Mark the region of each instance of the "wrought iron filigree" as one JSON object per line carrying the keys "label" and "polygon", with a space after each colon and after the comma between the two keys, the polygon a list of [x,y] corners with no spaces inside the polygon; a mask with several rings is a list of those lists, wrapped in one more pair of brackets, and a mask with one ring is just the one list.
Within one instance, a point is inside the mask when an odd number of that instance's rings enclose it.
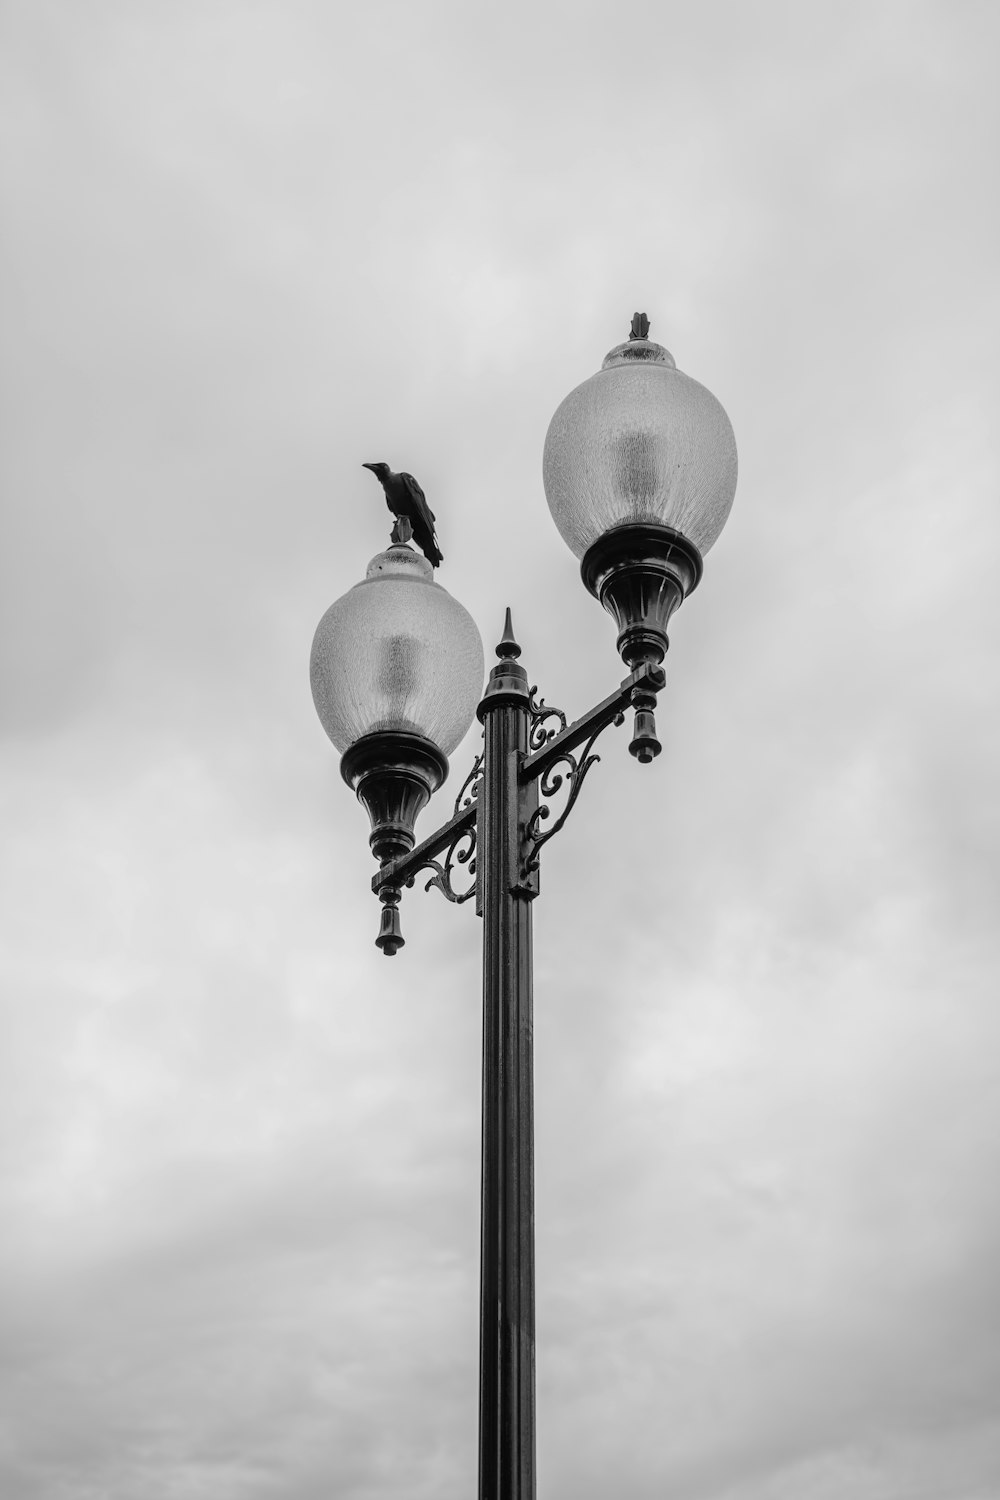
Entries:
{"label": "wrought iron filigree", "polygon": [[[530,716],[528,742],[530,751],[536,751],[553,739],[556,734],[567,728],[567,717],[561,709],[548,706],[542,698],[536,699],[537,685],[532,685],[529,690],[528,711]],[[546,727],[546,720],[558,720],[558,727]]]}
{"label": "wrought iron filigree", "polygon": [[477,829],[474,823],[458,832],[441,861],[428,857],[407,879],[406,886],[412,889],[417,875],[423,871],[433,871],[431,877],[424,886],[425,892],[437,887],[449,902],[461,904],[471,899],[476,894],[477,882],[474,877],[468,889],[456,891],[452,883],[452,876],[459,866],[464,867],[469,875],[475,877],[477,867],[474,856],[477,844]]}
{"label": "wrought iron filigree", "polygon": [[455,800],[454,809],[454,815],[471,806],[477,801],[482,777],[483,753],[480,753],[476,758],[468,775],[463,783]]}
{"label": "wrought iron filigree", "polygon": [[[476,894],[477,883],[475,878],[467,889],[456,891],[452,878],[462,866],[470,876],[475,877],[477,866],[474,858],[477,844],[477,826],[474,820],[470,823],[466,820],[465,825],[458,829],[444,851],[444,858],[439,860],[428,855],[410,873],[405,882],[407,889],[414,886],[417,875],[424,871],[433,872],[424,887],[426,892],[436,887],[451,903],[462,904]],[[482,779],[483,754],[479,753],[455,800],[453,819],[473,809],[477,803]]]}
{"label": "wrought iron filigree", "polygon": [[[523,873],[527,875],[539,869],[541,848],[562,829],[574,806],[585,779],[591,767],[600,760],[600,756],[592,751],[596,740],[607,726],[606,722],[597,727],[579,751],[568,748],[563,751],[544,768],[538,778],[538,788],[541,798],[550,799],[559,793],[565,784],[568,788],[567,800],[551,827],[542,832],[540,826],[552,816],[552,810],[547,801],[543,801],[532,814],[525,828]],[[624,713],[618,713],[612,721],[616,727],[624,723]]]}

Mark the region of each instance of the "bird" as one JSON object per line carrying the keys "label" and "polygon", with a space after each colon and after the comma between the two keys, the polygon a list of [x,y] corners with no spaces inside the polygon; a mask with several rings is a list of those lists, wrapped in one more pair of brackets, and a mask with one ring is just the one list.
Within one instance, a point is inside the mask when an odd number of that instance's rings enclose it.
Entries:
{"label": "bird", "polygon": [[427,503],[423,490],[414,477],[406,472],[395,472],[384,462],[362,464],[373,473],[382,485],[389,510],[398,518],[404,517],[410,522],[414,538],[433,567],[439,567],[443,560],[435,533],[435,518]]}

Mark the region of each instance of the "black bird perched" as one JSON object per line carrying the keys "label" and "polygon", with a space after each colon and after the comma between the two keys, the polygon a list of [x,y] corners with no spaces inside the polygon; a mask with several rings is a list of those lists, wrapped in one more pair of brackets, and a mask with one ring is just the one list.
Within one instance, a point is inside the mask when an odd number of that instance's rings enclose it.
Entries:
{"label": "black bird perched", "polygon": [[393,472],[385,462],[362,464],[373,473],[381,483],[389,510],[398,518],[404,517],[410,522],[414,538],[433,567],[439,567],[443,561],[435,533],[435,518],[427,503],[423,490],[412,475],[406,472]]}

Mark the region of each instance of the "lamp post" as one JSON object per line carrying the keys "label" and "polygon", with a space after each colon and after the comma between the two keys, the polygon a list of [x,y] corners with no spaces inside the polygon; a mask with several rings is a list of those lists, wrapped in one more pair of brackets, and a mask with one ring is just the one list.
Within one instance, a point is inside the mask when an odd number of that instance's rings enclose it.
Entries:
{"label": "lamp post", "polygon": [[[314,698],[323,727],[342,755],[341,772],[370,815],[370,845],[380,867],[371,884],[383,907],[377,945],[390,957],[403,945],[398,905],[419,874],[456,904],[473,898],[484,923],[479,1452],[479,1500],[535,1500],[532,918],[541,849],[563,826],[597,757],[593,748],[602,730],[634,711],[631,753],[643,764],[660,754],[653,711],[664,682],[668,619],[701,578],[702,558],[722,530],[736,492],[737,460],[733,430],[721,405],[705,388],[677,370],[671,354],[648,338],[648,319],[636,313],[629,339],[608,353],[600,371],[570,393],[552,419],[544,444],[543,474],[546,497],[556,526],[580,561],[583,584],[613,616],[627,675],[610,695],[574,722],[538,698],[520,662],[509,611],[482,699],[483,651],[477,630],[466,610],[435,582],[430,564],[399,539],[369,564],[366,579],[328,609],[316,632],[310,665]],[[483,748],[456,799],[453,816],[417,845],[415,819],[448,774],[448,758],[477,714],[483,726]]]}

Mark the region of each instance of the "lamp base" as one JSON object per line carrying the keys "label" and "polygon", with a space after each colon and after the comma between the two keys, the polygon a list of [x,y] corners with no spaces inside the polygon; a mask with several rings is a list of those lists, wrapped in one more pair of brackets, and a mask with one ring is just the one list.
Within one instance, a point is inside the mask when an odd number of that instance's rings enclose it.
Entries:
{"label": "lamp base", "polygon": [[443,784],[448,772],[448,760],[434,743],[422,736],[402,731],[380,731],[362,737],[345,752],[341,761],[341,774],[368,812],[371,824],[370,846],[380,865],[409,851],[415,844],[415,821],[435,791]]}
{"label": "lamp base", "polygon": [[[629,670],[662,662],[669,645],[667,626],[673,612],[700,581],[704,564],[699,550],[675,528],[648,523],[633,523],[611,529],[589,548],[582,561],[581,574],[584,584],[614,618],[618,627],[617,649]],[[662,749],[656,734],[654,713],[656,693],[637,689],[632,699],[636,712],[630,751],[641,763],[649,763]]]}

